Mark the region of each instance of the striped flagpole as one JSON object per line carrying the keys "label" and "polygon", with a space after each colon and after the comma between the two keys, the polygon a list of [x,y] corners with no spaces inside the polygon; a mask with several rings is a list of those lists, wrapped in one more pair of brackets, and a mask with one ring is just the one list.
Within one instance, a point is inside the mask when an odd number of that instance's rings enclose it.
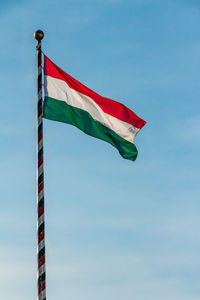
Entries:
{"label": "striped flagpole", "polygon": [[43,130],[42,107],[42,71],[41,48],[41,41],[44,37],[44,33],[40,30],[37,30],[34,34],[34,36],[37,41],[37,300],[46,300],[46,283],[45,260],[45,233],[44,212],[44,184],[43,161]]}

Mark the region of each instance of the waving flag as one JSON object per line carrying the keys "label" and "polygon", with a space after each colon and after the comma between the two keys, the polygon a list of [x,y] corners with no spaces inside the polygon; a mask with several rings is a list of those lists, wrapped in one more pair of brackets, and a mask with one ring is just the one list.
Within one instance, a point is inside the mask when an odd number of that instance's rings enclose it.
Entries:
{"label": "waving flag", "polygon": [[122,157],[134,161],[137,156],[137,149],[134,144],[134,138],[138,132],[146,123],[133,112],[122,104],[107,98],[101,96],[82,84],[59,68],[48,58],[44,55],[44,80],[45,96],[43,114],[44,118],[67,123],[75,126],[87,134],[105,141],[117,148]]}

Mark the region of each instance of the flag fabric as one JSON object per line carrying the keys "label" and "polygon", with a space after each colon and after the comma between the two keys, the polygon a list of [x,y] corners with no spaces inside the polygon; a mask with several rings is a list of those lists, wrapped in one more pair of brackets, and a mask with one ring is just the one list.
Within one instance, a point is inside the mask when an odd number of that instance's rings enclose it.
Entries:
{"label": "flag fabric", "polygon": [[134,143],[134,138],[138,132],[146,123],[133,112],[122,104],[107,98],[101,96],[82,84],[59,68],[46,56],[44,56],[44,83],[45,95],[43,113],[43,117],[47,119],[58,121],[70,124],[75,126],[87,134],[105,141],[117,148],[122,157],[133,161],[136,159],[138,151]]}

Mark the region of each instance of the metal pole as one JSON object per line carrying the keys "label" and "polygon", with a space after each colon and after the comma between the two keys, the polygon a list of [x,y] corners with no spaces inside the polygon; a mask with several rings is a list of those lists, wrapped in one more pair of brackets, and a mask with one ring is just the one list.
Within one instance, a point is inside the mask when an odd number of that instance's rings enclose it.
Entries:
{"label": "metal pole", "polygon": [[44,183],[43,162],[43,130],[42,107],[42,71],[41,48],[41,41],[45,35],[41,30],[37,30],[34,34],[34,36],[37,41],[37,300],[46,300],[46,283],[45,260],[45,234],[44,211]]}

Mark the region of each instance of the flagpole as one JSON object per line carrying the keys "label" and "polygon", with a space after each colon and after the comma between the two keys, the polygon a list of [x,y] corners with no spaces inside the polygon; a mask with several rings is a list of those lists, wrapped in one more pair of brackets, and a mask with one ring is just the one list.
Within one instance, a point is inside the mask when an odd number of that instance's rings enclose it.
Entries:
{"label": "flagpole", "polygon": [[45,259],[45,233],[44,212],[44,184],[43,161],[43,127],[42,110],[43,112],[42,105],[42,70],[41,47],[41,41],[44,37],[44,33],[40,30],[38,30],[34,33],[34,37],[37,41],[37,48],[36,46],[37,52],[37,300],[46,300],[46,282]]}

